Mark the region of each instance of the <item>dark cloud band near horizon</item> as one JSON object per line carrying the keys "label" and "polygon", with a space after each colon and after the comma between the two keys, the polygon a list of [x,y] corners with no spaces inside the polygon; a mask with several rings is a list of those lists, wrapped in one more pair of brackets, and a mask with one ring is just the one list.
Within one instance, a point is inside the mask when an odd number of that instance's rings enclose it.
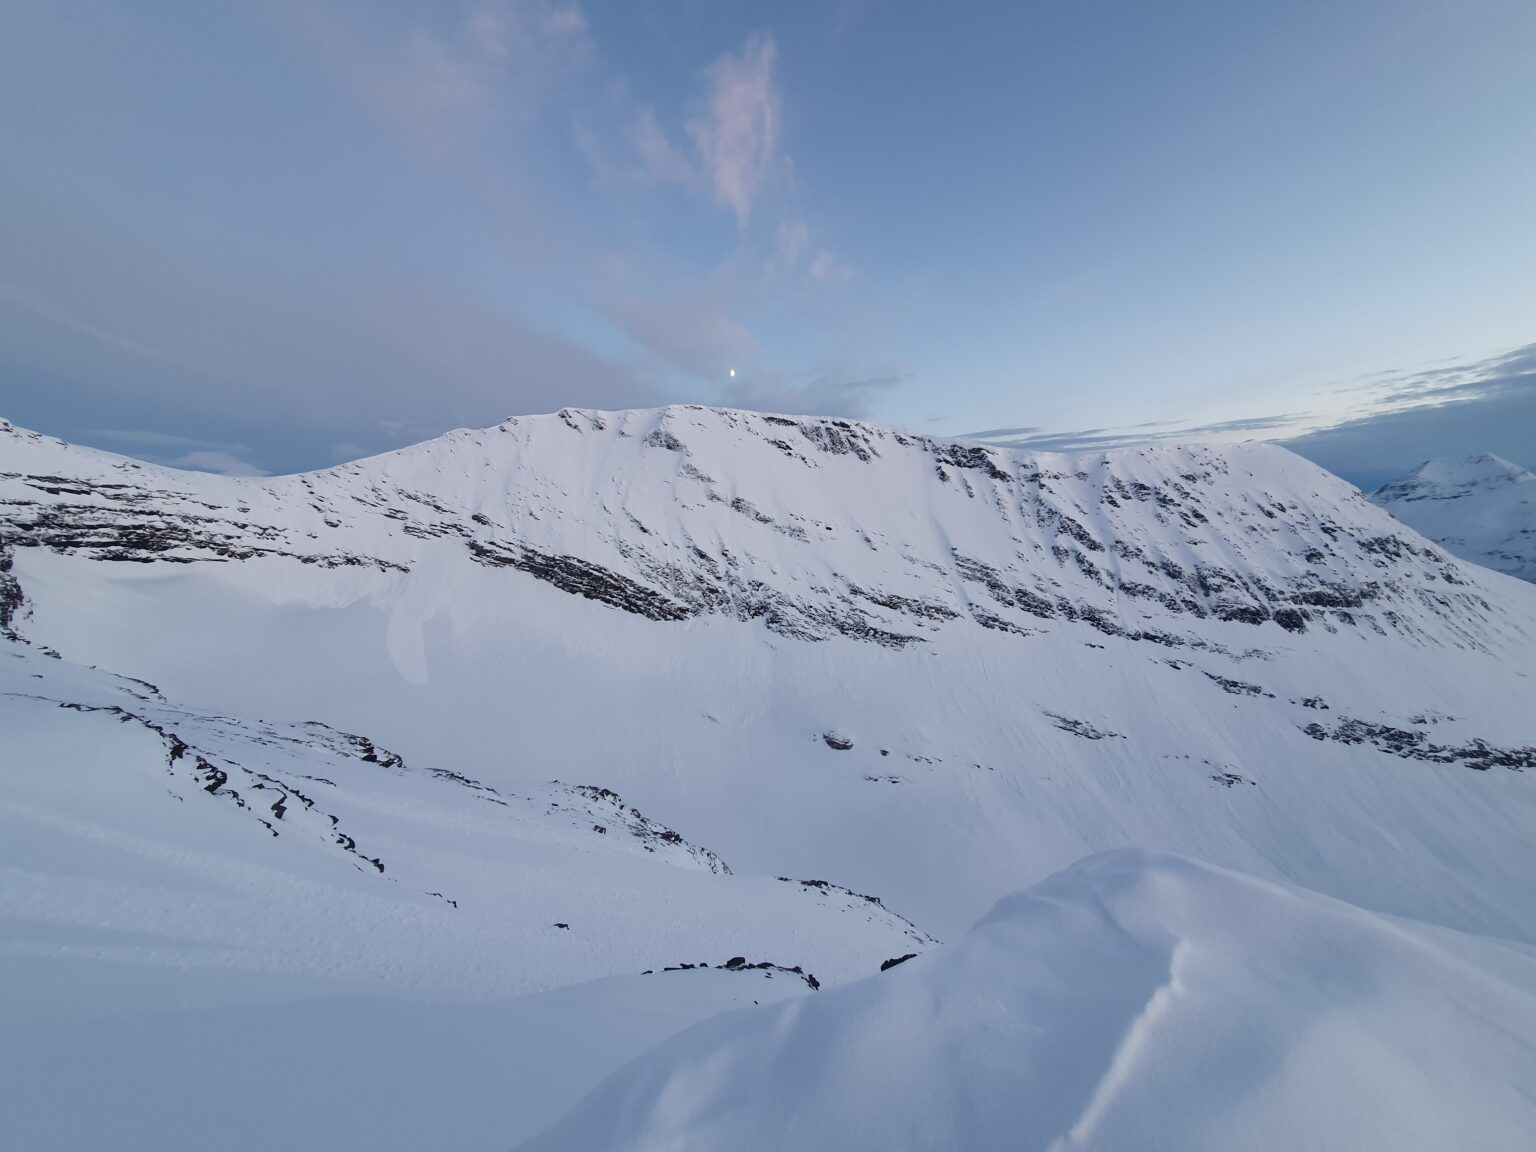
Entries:
{"label": "dark cloud band near horizon", "polygon": [[1157,422],[1164,430],[1156,432],[1140,431],[1149,425],[1140,425],[1121,431],[1101,428],[1055,433],[1032,427],[995,429],[965,434],[962,438],[1028,451],[1084,451],[1141,446],[1162,443],[1196,441],[1244,431],[1262,431],[1294,426],[1301,417],[1297,414],[1236,419],[1197,425]]}
{"label": "dark cloud band near horizon", "polygon": [[[1147,422],[1124,429],[1098,428],[1050,432],[1036,425],[987,429],[956,437],[1026,452],[1084,452],[1240,438],[1263,438],[1292,450],[1369,492],[1409,472],[1428,459],[1491,453],[1536,470],[1536,346],[1535,342],[1491,357],[1443,364],[1425,370],[1384,370],[1345,385],[1338,393],[1364,395],[1366,410],[1358,416],[1296,436],[1272,435],[1306,420],[1306,413],[1289,413],[1204,423]],[[130,409],[114,408],[105,395],[96,417],[119,417],[121,424],[44,429],[90,445],[172,466],[242,475],[263,475],[322,467],[429,438],[448,429],[405,421],[381,422],[382,445],[337,440],[338,430],[283,427],[278,421],[253,420],[242,443],[219,438],[222,422],[179,434],[134,426]],[[719,401],[726,406],[759,411],[866,419],[879,396],[908,382],[911,374],[897,369],[871,375],[829,369],[797,379],[751,374],[730,385]],[[277,456],[252,449],[251,443],[285,443],[286,453]],[[26,410],[6,413],[19,424],[31,426]]]}
{"label": "dark cloud band near horizon", "polygon": [[1427,459],[1492,453],[1527,468],[1536,469],[1536,346],[1535,342],[1491,358],[1418,373],[1394,374],[1386,379],[1377,410],[1339,424],[1280,442],[1286,447],[1351,481],[1368,492],[1406,473]]}
{"label": "dark cloud band near horizon", "polygon": [[1335,424],[1296,435],[1265,435],[1295,428],[1308,422],[1307,413],[1292,413],[1197,424],[1158,421],[1119,429],[1098,427],[1071,431],[1050,431],[1030,426],[989,429],[967,434],[962,438],[1027,451],[1080,452],[1227,439],[1246,432],[1289,448],[1369,492],[1405,474],[1430,458],[1468,456],[1489,452],[1529,468],[1536,468],[1536,346],[1535,342],[1485,358],[1455,361],[1420,370],[1389,369],[1371,374],[1335,390],[1339,396],[1354,397],[1362,412]]}

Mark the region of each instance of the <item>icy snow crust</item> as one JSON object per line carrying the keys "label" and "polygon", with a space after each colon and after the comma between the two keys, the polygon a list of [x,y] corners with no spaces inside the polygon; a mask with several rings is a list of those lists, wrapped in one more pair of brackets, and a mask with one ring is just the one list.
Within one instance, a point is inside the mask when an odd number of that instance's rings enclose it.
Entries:
{"label": "icy snow crust", "polygon": [[1408,475],[1379,489],[1370,499],[1402,521],[1457,556],[1527,581],[1536,582],[1536,474],[1491,454],[1462,458],[1430,460]]}
{"label": "icy snow crust", "polygon": [[[778,1068],[802,1018],[865,1043],[870,1007],[923,979],[984,949],[985,1002],[1014,1005],[985,1028],[1017,1098],[1077,1099],[1019,1130],[1097,1147],[1115,1127],[1077,1128],[1121,1049],[1105,1040],[1167,983],[1165,933],[1230,959],[1219,981],[1188,984],[1199,1041],[1158,1061],[1193,1084],[1232,1042],[1223,1014],[1249,1012],[1280,1068],[1236,1060],[1198,1113],[1119,1094],[1105,1115],[1188,1147],[1306,1097],[1342,1117],[1330,1055],[1279,1026],[1286,1013],[1327,1003],[1329,1025],[1397,1037],[1400,1054],[1358,1074],[1430,1079],[1481,1041],[1532,1082],[1524,967],[1536,934],[1536,801],[1536,590],[1455,560],[1310,463],[1265,445],[1043,457],[924,439],[848,422],[675,408],[525,418],[307,476],[251,481],[164,470],[0,425],[0,815],[0,1100],[32,1148],[90,1145],[119,1116],[115,1147],[507,1147],[551,1124],[623,1061],[720,1010],[793,997],[780,1042],[722,1019],[614,1082],[560,1130],[660,1140],[675,1097],[678,1132],[704,1133],[809,1079],[699,1082],[700,1035]],[[1382,932],[1439,942],[1509,1026],[1495,1037],[1474,1013],[1444,1056],[1413,1042],[1441,1017],[1376,1013],[1378,984],[1441,998],[1448,968],[1383,961]],[[1052,929],[1005,964],[1018,932],[969,926],[996,903],[1091,854],[1130,846],[1196,857],[1244,875],[1144,855],[1082,865],[1047,889],[1072,925],[1108,915],[1128,933]],[[1271,952],[1262,907],[1367,975],[1341,992],[1321,960],[1289,982],[1255,974]],[[1071,1029],[1054,998],[1097,1000],[1122,968],[1140,1000],[1087,1015],[1071,1062],[1044,1062],[1030,1029]],[[278,1107],[222,1107],[217,1093],[186,1102],[186,1068],[249,1066]],[[1493,1146],[1530,1112],[1506,1093],[1478,1123]],[[1457,1072],[1431,1098],[1455,1122],[1468,1080]],[[1396,1140],[1401,1104],[1376,1137],[1343,1124],[1355,1144]],[[1211,918],[1251,901],[1256,911],[1216,934]],[[1377,1040],[1350,1035],[1344,1049],[1376,1061]]]}

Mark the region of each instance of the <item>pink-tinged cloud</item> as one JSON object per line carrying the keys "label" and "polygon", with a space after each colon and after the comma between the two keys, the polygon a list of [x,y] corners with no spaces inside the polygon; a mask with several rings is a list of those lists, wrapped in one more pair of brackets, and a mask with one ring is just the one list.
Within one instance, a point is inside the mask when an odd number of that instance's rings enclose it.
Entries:
{"label": "pink-tinged cloud", "polygon": [[720,285],[710,285],[673,295],[623,295],[613,300],[607,310],[612,319],[655,359],[692,376],[717,379],[731,366],[750,362],[762,354],[761,346],[748,330],[721,310]]}
{"label": "pink-tinged cloud", "polygon": [[716,197],[735,212],[739,225],[746,225],[758,195],[777,157],[780,138],[780,100],[773,73],[777,49],[773,38],[755,33],[738,53],[725,53],[706,70],[708,93],[702,111],[689,121],[688,128]]}
{"label": "pink-tinged cloud", "polygon": [[808,268],[808,274],[813,281],[831,281],[844,280],[852,276],[852,270],[838,261],[830,252],[824,250],[819,252],[811,261]]}
{"label": "pink-tinged cloud", "polygon": [[810,236],[808,227],[804,220],[795,219],[782,222],[777,229],[776,242],[776,256],[772,270],[784,273],[793,272],[798,266],[810,243]]}
{"label": "pink-tinged cloud", "polygon": [[282,24],[326,76],[360,103],[375,110],[417,143],[436,152],[448,135],[496,131],[508,124],[527,120],[593,58],[585,17],[578,8],[549,0],[487,0],[443,10],[441,19],[433,20],[430,8],[410,13],[404,23],[390,19],[365,0],[338,0],[324,6],[297,0],[273,0]]}
{"label": "pink-tinged cloud", "polygon": [[652,109],[646,107],[638,113],[629,130],[630,141],[639,159],[638,178],[647,183],[691,183],[697,174],[691,162],[675,148],[658,122]]}

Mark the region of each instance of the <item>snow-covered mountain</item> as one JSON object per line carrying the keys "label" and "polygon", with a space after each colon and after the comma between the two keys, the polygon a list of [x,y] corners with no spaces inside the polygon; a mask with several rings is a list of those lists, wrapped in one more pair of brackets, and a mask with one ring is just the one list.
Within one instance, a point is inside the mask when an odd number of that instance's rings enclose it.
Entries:
{"label": "snow-covered mountain", "polygon": [[1372,494],[1372,501],[1458,557],[1536,583],[1536,474],[1489,453],[1465,458],[1431,460]]}
{"label": "snow-covered mountain", "polygon": [[[120,1146],[508,1146],[552,1124],[611,1071],[693,1022],[790,996],[799,1015],[834,986],[972,969],[969,928],[1000,901],[1095,853],[1128,848],[1193,857],[1242,877],[1189,883],[1150,910],[1133,951],[1184,929],[1176,908],[1283,890],[1276,916],[1319,893],[1354,907],[1315,937],[1363,959],[1336,1006],[1378,979],[1376,936],[1407,920],[1493,990],[1488,1015],[1533,994],[1536,722],[1536,590],[1459,562],[1323,471],[1276,447],[1172,448],[1040,457],[907,435],[856,423],[688,407],[521,418],[306,476],[248,480],[167,470],[0,425],[0,739],[6,751],[0,932],[5,1107],[30,1147],[86,1145],[115,1118]],[[178,1089],[188,1067],[259,1067],[244,1106]],[[1230,946],[1248,958],[1201,1005],[1200,1020],[1219,1017],[1259,962],[1247,937]],[[1064,936],[1058,976],[1086,997],[1121,960],[1077,964]],[[1089,908],[1106,897],[1094,884],[1058,884],[1050,900]],[[1186,866],[1143,855],[1136,866],[1153,889]],[[1518,1035],[1506,1059],[1536,1075],[1530,1035]],[[566,1132],[613,1117],[600,1092]],[[1456,1112],[1461,1081],[1443,1080],[1434,1105]],[[1072,1076],[1116,1056],[1089,1043]],[[1238,1000],[1284,995],[1254,977]],[[1437,988],[1449,969],[1428,967],[1416,988]],[[1532,1117],[1505,1109],[1496,1136]]]}

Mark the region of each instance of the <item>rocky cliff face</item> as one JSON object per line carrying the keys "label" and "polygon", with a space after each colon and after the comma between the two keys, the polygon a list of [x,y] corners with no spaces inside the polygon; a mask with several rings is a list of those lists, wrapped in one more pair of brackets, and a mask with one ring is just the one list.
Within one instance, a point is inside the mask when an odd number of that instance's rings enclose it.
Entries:
{"label": "rocky cliff face", "polygon": [[686,407],[622,413],[570,411],[449,435],[417,447],[319,473],[269,480],[242,480],[177,473],[58,444],[7,426],[0,489],[0,527],[15,543],[112,562],[219,563],[286,557],[320,568],[361,567],[405,574],[424,564],[465,563],[510,570],[620,611],[665,622],[722,615],[805,641],[846,637],[894,648],[923,643],[944,630],[976,626],[1023,636],[1050,620],[1172,648],[1211,643],[1209,621],[1251,626],[1222,634],[1238,645],[1262,644],[1273,631],[1367,629],[1476,645],[1488,632],[1488,606],[1455,561],[1379,512],[1337,479],[1279,449],[1265,446],[1157,449],[1088,456],[1037,456],[912,436],[861,424]]}

